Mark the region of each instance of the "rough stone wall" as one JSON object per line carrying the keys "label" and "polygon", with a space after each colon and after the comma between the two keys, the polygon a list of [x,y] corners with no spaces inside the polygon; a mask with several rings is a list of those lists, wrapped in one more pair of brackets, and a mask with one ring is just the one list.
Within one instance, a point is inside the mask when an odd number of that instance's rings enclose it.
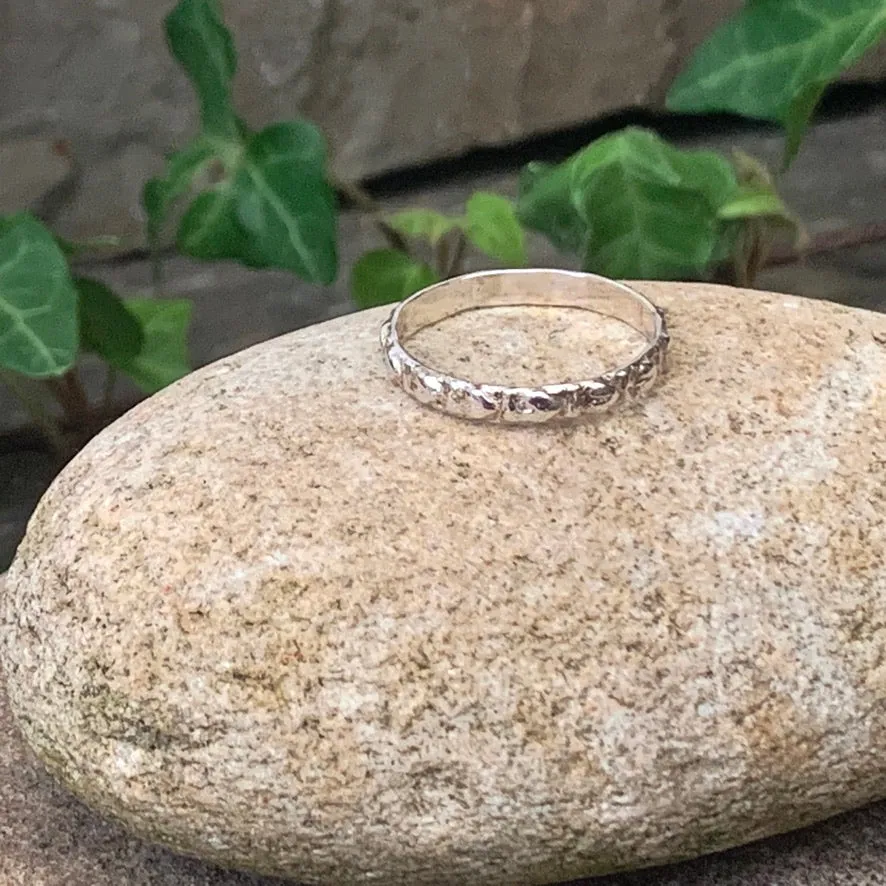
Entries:
{"label": "rough stone wall", "polygon": [[[223,0],[228,21],[235,31],[241,62],[236,93],[242,114],[254,126],[301,112],[320,123],[330,138],[339,173],[364,175],[459,153],[476,145],[499,144],[634,106],[659,107],[671,78],[698,41],[742,1],[732,0],[437,0]],[[138,200],[143,180],[161,166],[163,155],[188,137],[196,124],[191,89],[168,57],[161,22],[175,0],[4,0],[0,5],[0,212],[31,205],[72,237],[112,231],[138,237],[141,227]],[[886,74],[886,54],[866,63],[861,75]]]}

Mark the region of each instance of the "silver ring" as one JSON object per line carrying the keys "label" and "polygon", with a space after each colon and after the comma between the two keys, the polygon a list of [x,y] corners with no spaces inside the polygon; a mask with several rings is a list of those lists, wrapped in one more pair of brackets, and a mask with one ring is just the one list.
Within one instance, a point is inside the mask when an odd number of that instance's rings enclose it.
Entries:
{"label": "silver ring", "polygon": [[[541,269],[489,270],[453,278],[423,289],[397,305],[381,329],[381,342],[387,365],[394,382],[418,401],[437,410],[470,420],[515,423],[537,423],[600,414],[647,392],[663,373],[670,340],[664,315],[649,299],[622,283],[589,273]],[[623,321],[646,337],[646,345],[627,363],[586,381],[545,383],[533,388],[476,382],[459,378],[420,362],[403,346],[416,332],[462,312],[501,306],[558,306],[584,309]]]}

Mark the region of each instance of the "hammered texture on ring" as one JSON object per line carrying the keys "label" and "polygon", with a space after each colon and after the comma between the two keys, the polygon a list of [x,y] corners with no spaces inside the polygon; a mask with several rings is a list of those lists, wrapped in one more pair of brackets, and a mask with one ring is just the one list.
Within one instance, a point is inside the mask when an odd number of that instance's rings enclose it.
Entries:
{"label": "hammered texture on ring", "polygon": [[[566,420],[605,413],[646,393],[665,370],[670,338],[664,313],[641,295],[621,284],[595,275],[561,271],[522,270],[481,272],[434,285],[399,304],[381,330],[381,344],[389,372],[394,382],[419,402],[434,409],[468,420],[513,423],[541,423],[554,420]],[[403,324],[404,313],[428,293],[436,289],[439,306],[432,310],[428,322],[413,322],[412,333],[455,313],[506,304],[536,304],[584,307],[556,292],[567,281],[572,289],[581,284],[616,288],[615,295],[626,305],[638,305],[642,323],[629,324],[645,332],[647,345],[627,363],[588,380],[545,384],[529,387],[474,382],[451,375],[426,365],[412,355],[404,345],[398,326]],[[497,276],[498,290],[472,302],[463,297],[450,308],[441,297],[446,295],[445,287],[476,285],[479,278]],[[539,283],[554,287],[554,292],[543,299],[506,295],[507,274],[517,275],[524,284],[531,274],[537,275]],[[602,310],[599,306],[590,309],[621,320],[624,310]],[[596,294],[596,304],[608,296]]]}

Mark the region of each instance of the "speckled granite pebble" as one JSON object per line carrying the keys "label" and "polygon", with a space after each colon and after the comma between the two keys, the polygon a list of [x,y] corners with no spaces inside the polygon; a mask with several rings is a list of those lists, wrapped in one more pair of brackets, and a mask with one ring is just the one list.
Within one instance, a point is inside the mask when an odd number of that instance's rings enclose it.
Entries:
{"label": "speckled granite pebble", "polygon": [[[286,881],[224,870],[140,841],[115,824],[93,813],[48,777],[24,744],[13,723],[3,688],[3,674],[0,670],[0,885],[5,886],[281,886]],[[728,851],[669,866],[572,882],[569,886],[781,886],[882,886],[886,881],[886,801],[807,828]]]}
{"label": "speckled granite pebble", "polygon": [[[656,397],[596,425],[553,430],[470,426],[421,408],[384,380],[375,340],[380,311],[344,318],[263,345],[202,371],[138,408],[90,444],[59,478],[36,513],[2,595],[2,655],[11,703],[26,738],[52,772],[88,803],[151,840],[222,863],[326,884],[539,884],[696,855],[795,827],[886,795],[886,568],[883,561],[886,502],[886,317],[777,295],[651,284],[643,287],[669,310],[675,343],[671,375]],[[448,351],[472,372],[489,358],[466,335]]]}

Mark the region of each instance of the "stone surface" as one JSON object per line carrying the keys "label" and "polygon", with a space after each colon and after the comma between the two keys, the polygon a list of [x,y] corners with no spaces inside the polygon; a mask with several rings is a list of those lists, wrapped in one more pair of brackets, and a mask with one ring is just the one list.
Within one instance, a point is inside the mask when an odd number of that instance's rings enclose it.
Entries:
{"label": "stone surface", "polygon": [[[228,871],[174,854],[136,839],[118,826],[94,814],[53,781],[25,747],[13,723],[3,688],[4,679],[0,672],[0,882],[5,886],[282,886],[284,881]],[[818,886],[880,886],[886,879],[886,803],[881,803],[803,830],[730,851],[671,866],[580,881],[588,886]]]}
{"label": "stone surface", "polygon": [[[375,334],[380,311],[346,318],[254,348],[201,371],[139,407],[84,449],[42,500],[9,578],[3,604],[2,656],[12,701],[27,738],[54,773],[88,803],[157,842],[230,865],[328,883],[551,883],[596,872],[693,856],[789,829],[886,795],[884,681],[884,392],[886,317],[819,302],[727,289],[643,284],[670,312],[675,344],[672,374],[655,398],[596,426],[521,430],[463,424],[417,406],[383,379]],[[525,329],[479,313],[471,329],[442,326],[419,344],[473,375],[514,372],[514,342],[528,363],[577,372],[535,311]],[[486,350],[475,343],[493,334],[501,346]]]}
{"label": "stone surface", "polygon": [[[693,48],[718,23],[740,5],[740,0],[718,0],[700,4],[683,0],[529,0],[447,0],[433,4],[407,0],[320,0],[296,3],[285,0],[226,0],[224,6],[241,54],[236,99],[245,118],[255,126],[301,113],[316,121],[329,136],[339,173],[362,176],[465,152],[474,146],[505,143],[634,107],[660,108],[668,85]],[[161,22],[174,0],[6,0],[0,7],[0,81],[4,85],[0,130],[3,138],[37,137],[70,143],[77,180],[53,210],[63,233],[80,237],[106,233],[142,237],[137,198],[141,183],[158,170],[162,154],[180,145],[195,131],[195,102],[185,79],[174,66],[165,45]],[[878,79],[886,73],[886,51],[869,57],[851,76]],[[35,160],[23,154],[15,166],[4,165],[4,181],[29,177]]]}
{"label": "stone surface", "polygon": [[49,200],[69,181],[72,171],[66,147],[50,140],[35,138],[23,138],[9,141],[0,141],[0,169],[3,175],[0,187],[0,214],[12,214],[26,208],[45,211]]}

